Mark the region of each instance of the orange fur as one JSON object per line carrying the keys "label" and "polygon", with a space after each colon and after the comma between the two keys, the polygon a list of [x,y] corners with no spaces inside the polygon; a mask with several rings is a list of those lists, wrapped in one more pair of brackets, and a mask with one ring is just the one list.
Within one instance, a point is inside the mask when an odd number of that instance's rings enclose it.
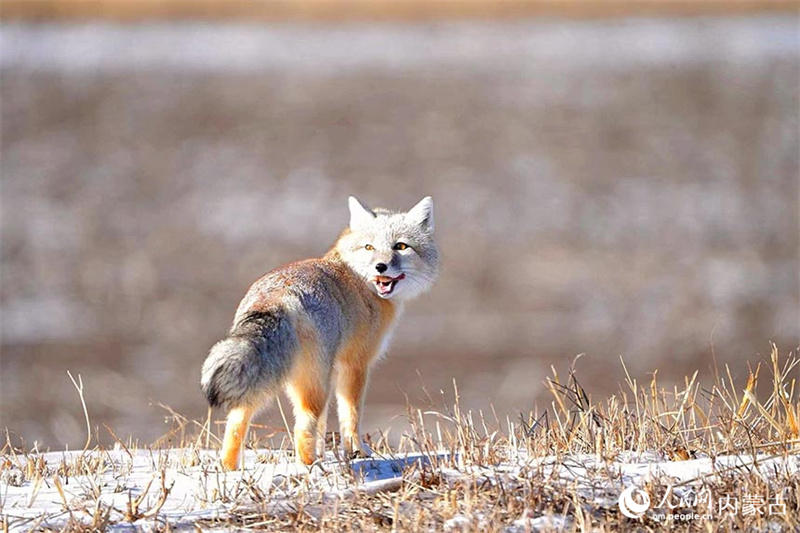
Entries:
{"label": "orange fur", "polygon": [[396,307],[388,301],[379,300],[379,322],[377,330],[365,325],[358,329],[337,356],[338,372],[336,391],[341,437],[346,453],[361,452],[360,429],[360,417],[362,410],[370,366],[375,357],[379,355],[380,345],[396,317]]}
{"label": "orange fur", "polygon": [[297,361],[286,387],[287,393],[293,405],[295,418],[294,436],[296,453],[299,461],[305,464],[311,464],[315,461],[318,449],[317,444],[320,420],[326,409],[330,376],[318,363],[319,359],[317,354],[319,350],[318,341],[310,326],[302,323],[298,328],[298,335],[301,340],[301,346],[297,357]]}
{"label": "orange fur", "polygon": [[238,468],[238,458],[246,436],[250,421],[254,413],[254,409],[247,407],[239,407],[231,410],[227,417],[226,429],[222,447],[221,458],[223,466],[229,470],[234,470]]}

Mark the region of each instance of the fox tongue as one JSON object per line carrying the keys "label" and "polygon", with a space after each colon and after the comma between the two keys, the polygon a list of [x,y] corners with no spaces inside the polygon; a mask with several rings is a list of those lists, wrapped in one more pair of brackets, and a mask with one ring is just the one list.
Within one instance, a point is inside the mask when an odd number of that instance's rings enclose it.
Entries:
{"label": "fox tongue", "polygon": [[376,284],[377,290],[382,294],[386,294],[392,292],[392,291],[394,287],[394,283],[392,281],[388,281],[390,282],[380,283],[380,282]]}
{"label": "fox tongue", "polygon": [[400,275],[402,276],[398,278],[394,278],[387,276],[377,276],[375,279],[375,285],[377,289],[380,294],[388,294],[392,292],[397,281],[405,276]]}

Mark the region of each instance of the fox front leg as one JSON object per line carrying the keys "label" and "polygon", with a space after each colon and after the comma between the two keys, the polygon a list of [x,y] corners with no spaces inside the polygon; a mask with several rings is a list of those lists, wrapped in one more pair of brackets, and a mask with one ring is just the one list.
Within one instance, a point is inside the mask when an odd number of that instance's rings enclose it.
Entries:
{"label": "fox front leg", "polygon": [[322,412],[318,418],[317,425],[316,453],[317,457],[324,458],[325,452],[325,445],[328,411],[330,403],[330,396],[329,394]]}
{"label": "fox front leg", "polygon": [[368,375],[368,370],[366,366],[354,365],[347,365],[342,367],[338,375],[336,392],[338,413],[342,441],[346,454],[350,456],[360,456],[364,457],[370,455],[368,451],[362,444],[360,437],[360,420]]}

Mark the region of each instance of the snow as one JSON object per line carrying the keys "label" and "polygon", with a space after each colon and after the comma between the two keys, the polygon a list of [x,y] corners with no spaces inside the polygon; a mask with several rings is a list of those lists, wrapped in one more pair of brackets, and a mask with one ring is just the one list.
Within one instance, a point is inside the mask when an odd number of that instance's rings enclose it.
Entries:
{"label": "snow", "polygon": [[[370,493],[398,489],[403,473],[430,462],[430,458],[417,454],[405,454],[401,457],[357,459],[348,464],[340,462],[329,452],[324,463],[310,468],[296,464],[283,453],[268,450],[246,451],[244,455],[244,469],[234,472],[218,471],[216,453],[189,449],[169,450],[138,450],[130,453],[124,450],[96,452],[50,452],[29,458],[41,457],[47,466],[46,475],[38,482],[24,481],[22,470],[30,459],[22,456],[6,457],[14,467],[4,470],[0,484],[0,509],[8,518],[11,531],[26,531],[35,523],[56,528],[72,515],[86,518],[95,510],[96,502],[113,509],[112,520],[121,531],[131,524],[123,522],[129,502],[145,494],[140,509],[143,514],[158,506],[163,484],[169,494],[157,514],[158,518],[177,526],[201,519],[223,518],[256,492],[271,498],[277,512],[292,498],[305,491],[319,492],[325,499],[350,497],[357,491]],[[92,463],[96,461],[103,463],[94,475],[63,475],[64,470],[77,463]],[[63,488],[64,497],[59,493],[58,484]],[[64,500],[71,511],[65,510]]]}
{"label": "snow", "polygon": [[[267,450],[246,450],[243,470],[232,472],[219,472],[216,452],[186,448],[169,450],[125,450],[78,452],[52,452],[36,455],[3,456],[4,468],[0,477],[0,510],[8,520],[10,531],[26,531],[35,524],[57,528],[72,517],[88,521],[102,507],[111,508],[112,531],[148,530],[156,519],[178,528],[188,526],[200,519],[223,519],[254,500],[268,503],[270,511],[279,514],[291,509],[293,499],[306,495],[317,495],[325,505],[351,498],[356,494],[398,490],[404,479],[412,479],[422,466],[437,469],[445,483],[452,485],[466,480],[514,485],[514,480],[539,474],[570,487],[581,497],[607,508],[615,508],[620,493],[625,487],[657,481],[666,485],[690,487],[692,483],[710,476],[725,475],[740,469],[767,477],[776,473],[796,474],[800,468],[800,456],[734,455],[678,461],[665,460],[656,453],[622,454],[610,462],[585,453],[559,457],[527,458],[523,450],[514,454],[515,460],[488,466],[465,466],[461,457],[402,454],[392,457],[376,457],[345,462],[338,461],[330,451],[323,462],[310,468],[295,463],[282,452]],[[507,527],[507,531],[559,530],[571,527],[572,518],[552,515],[532,516],[528,512]],[[444,523],[445,531],[460,531],[480,527],[481,516],[456,515]],[[37,481],[25,481],[24,472],[29,462],[44,460],[46,474]],[[151,514],[132,523],[125,520],[126,508],[139,497],[139,515]],[[88,464],[91,475],[73,473]],[[168,489],[168,495],[156,513],[163,492],[162,487]]]}

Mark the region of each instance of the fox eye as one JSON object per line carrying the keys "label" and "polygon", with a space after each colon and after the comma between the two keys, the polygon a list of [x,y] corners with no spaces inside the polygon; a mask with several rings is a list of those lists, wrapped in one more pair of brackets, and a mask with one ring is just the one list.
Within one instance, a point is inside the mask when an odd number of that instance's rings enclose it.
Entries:
{"label": "fox eye", "polygon": [[366,244],[365,247],[365,249],[369,251],[373,251],[374,249],[373,245],[369,244]]}
{"label": "fox eye", "polygon": [[399,242],[394,245],[394,249],[400,251],[406,250],[408,247],[408,245],[402,242]]}

